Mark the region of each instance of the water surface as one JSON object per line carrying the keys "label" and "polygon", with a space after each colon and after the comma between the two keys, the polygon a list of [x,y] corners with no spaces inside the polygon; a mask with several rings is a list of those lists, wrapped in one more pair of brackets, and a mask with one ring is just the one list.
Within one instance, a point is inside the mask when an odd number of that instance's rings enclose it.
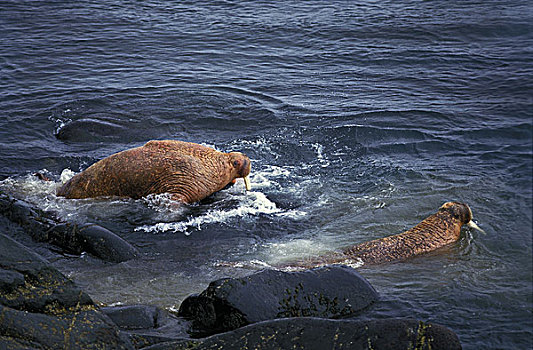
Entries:
{"label": "water surface", "polygon": [[[459,200],[470,204],[476,221],[488,234],[465,230],[458,244],[405,262],[358,269],[380,292],[382,299],[365,317],[409,317],[443,324],[457,333],[465,349],[524,349],[532,347],[532,46],[532,6],[525,1],[443,2],[395,1],[365,2],[229,2],[111,1],[106,2],[4,1],[0,6],[0,188],[47,210],[56,211],[64,220],[99,222],[140,248],[142,258],[118,264],[103,263],[89,256],[66,256],[48,253],[54,265],[86,289],[95,300],[108,304],[149,303],[175,310],[188,294],[202,291],[213,278],[243,276],[264,265],[310,256],[409,229],[448,200]],[[241,183],[200,203],[173,211],[164,195],[140,200],[116,199],[67,200],[55,197],[55,189],[67,178],[114,152],[144,144],[149,139],[177,139],[205,144],[220,150],[245,152],[253,160],[252,191],[246,194]],[[45,184],[30,175],[39,170],[54,180]],[[245,268],[221,266],[226,261],[244,264]]]}

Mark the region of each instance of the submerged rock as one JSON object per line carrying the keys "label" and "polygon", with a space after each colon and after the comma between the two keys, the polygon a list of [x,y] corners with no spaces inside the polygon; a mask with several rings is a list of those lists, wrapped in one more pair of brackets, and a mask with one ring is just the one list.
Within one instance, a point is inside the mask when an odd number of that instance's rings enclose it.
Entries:
{"label": "submerged rock", "polygon": [[59,140],[81,142],[89,142],[102,141],[111,138],[116,139],[127,132],[127,128],[118,124],[114,121],[91,118],[82,118],[67,123],[57,130],[55,135]]}
{"label": "submerged rock", "polygon": [[86,349],[92,348],[109,349],[129,349],[133,348],[128,338],[124,336],[108,317],[100,312],[89,296],[37,254],[0,232],[0,348],[44,348],[53,349],[57,348]]}
{"label": "submerged rock", "polygon": [[235,279],[223,279],[212,282],[201,294],[191,296],[184,300],[180,307],[178,315],[191,320],[193,326],[192,335],[203,336],[235,329],[253,323],[265,320],[290,317],[312,317],[335,318],[350,316],[365,308],[378,299],[378,294],[368,282],[352,268],[345,266],[329,266],[311,270],[295,272],[285,272],[274,270],[264,270],[246,277]]}
{"label": "submerged rock", "polygon": [[389,319],[368,321],[346,320],[335,320],[315,318],[289,318],[260,322],[232,331],[201,339],[176,341],[161,343],[144,349],[149,350],[194,349],[198,350],[207,349],[348,349],[352,350],[383,349],[393,350],[398,349],[428,349],[435,350],[444,349],[448,350],[461,349],[460,343],[454,332],[444,326],[412,320]]}

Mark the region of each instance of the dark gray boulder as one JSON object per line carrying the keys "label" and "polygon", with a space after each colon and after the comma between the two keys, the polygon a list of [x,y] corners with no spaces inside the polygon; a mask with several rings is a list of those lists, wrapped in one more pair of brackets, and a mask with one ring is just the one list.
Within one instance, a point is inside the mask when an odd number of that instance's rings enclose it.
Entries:
{"label": "dark gray boulder", "polygon": [[102,310],[124,333],[128,335],[133,345],[137,348],[143,348],[157,343],[190,339],[190,335],[186,332],[190,329],[190,322],[178,317],[167,311],[154,306],[146,305],[129,305],[123,306],[104,307]]}
{"label": "dark gray boulder", "polygon": [[158,328],[158,317],[161,310],[155,306],[145,305],[127,305],[125,306],[104,307],[100,310],[105,314],[118,326],[122,329],[143,329]]}
{"label": "dark gray boulder", "polygon": [[253,323],[265,320],[289,317],[312,317],[335,318],[351,316],[365,308],[378,299],[378,295],[374,288],[355,270],[346,266],[327,266],[311,270],[294,272],[285,272],[274,270],[264,270],[246,277],[235,279],[223,279],[212,282],[201,294],[191,296],[184,300],[177,315],[192,320],[193,336],[203,336],[235,329]]}
{"label": "dark gray boulder", "polygon": [[0,233],[0,348],[51,349],[61,348],[78,349],[133,349],[128,338],[122,334],[109,318],[100,312],[89,296],[53,267],[44,259],[16,241]]}
{"label": "dark gray boulder", "polygon": [[113,262],[120,262],[130,260],[138,256],[138,250],[128,242],[109,230],[99,225],[90,223],[81,225],[75,224],[63,223],[54,226],[46,232],[46,241],[73,253],[78,254],[85,252],[103,260]]}
{"label": "dark gray boulder", "polygon": [[24,275],[18,272],[2,269],[0,269],[0,290],[4,292],[9,293],[18,287],[22,286],[25,282]]}
{"label": "dark gray boulder", "polygon": [[42,236],[49,228],[56,224],[54,220],[46,215],[41,211],[33,207],[28,203],[17,199],[7,194],[0,191],[0,214],[23,227],[36,241],[43,241]]}
{"label": "dark gray boulder", "polygon": [[[0,336],[15,339],[20,343],[33,343],[35,348],[60,349],[129,349],[133,348],[126,337],[122,336],[114,324],[100,313],[90,308],[85,311],[82,307],[76,311],[53,310],[51,314],[37,313],[16,310],[0,305]],[[0,348],[7,344],[0,341]]]}
{"label": "dark gray boulder", "polygon": [[382,349],[393,350],[420,349],[435,350],[444,349],[448,350],[461,349],[461,345],[455,333],[444,326],[412,320],[388,319],[367,321],[347,320],[337,320],[314,318],[287,318],[260,322],[232,331],[201,339],[176,341],[161,343],[145,348],[147,350],[192,349],[200,350],[209,349],[260,349],[264,350],[275,349],[346,349],[355,350]]}
{"label": "dark gray boulder", "polygon": [[[146,120],[134,120],[131,116],[118,114],[110,115],[107,111],[104,113],[91,113],[88,116],[73,120],[61,125],[55,133],[56,138],[67,143],[91,143],[116,141],[125,142],[138,140],[140,142],[155,138],[160,138],[162,134],[167,132],[168,125],[160,125],[160,124],[148,126]],[[182,127],[174,125],[173,128],[183,129]]]}

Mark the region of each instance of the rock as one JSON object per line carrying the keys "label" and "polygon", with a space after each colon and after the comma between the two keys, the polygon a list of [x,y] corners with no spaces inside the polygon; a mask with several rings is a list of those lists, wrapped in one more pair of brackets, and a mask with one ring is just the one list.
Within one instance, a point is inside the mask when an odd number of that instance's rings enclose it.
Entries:
{"label": "rock", "polygon": [[12,221],[20,225],[37,241],[43,241],[42,236],[51,226],[55,224],[54,220],[44,215],[42,211],[32,207],[31,205],[23,201],[16,199],[11,196],[4,193],[0,192],[0,213]]}
{"label": "rock", "polygon": [[141,305],[127,305],[129,306],[107,307],[102,308],[102,311],[118,326],[123,329],[140,329],[157,328],[158,326],[157,322],[159,309],[155,306]]}
{"label": "rock", "polygon": [[24,284],[24,275],[15,271],[0,269],[0,290],[9,293],[14,289]]}
{"label": "rock", "polygon": [[[122,336],[114,324],[107,318],[97,311],[80,309],[74,312],[69,312],[52,315],[15,310],[0,305],[0,334],[4,337],[14,338],[21,342],[37,344],[41,347],[51,349],[133,349],[128,339]],[[0,342],[0,349],[4,345]]]}
{"label": "rock", "polygon": [[47,237],[47,241],[53,244],[73,253],[80,254],[84,251],[106,261],[115,262],[121,262],[133,259],[138,256],[138,250],[129,243],[117,235],[103,227],[96,224],[85,224],[79,225],[75,224],[63,223],[54,226],[46,233]]}
{"label": "rock", "polygon": [[315,318],[288,318],[260,322],[228,332],[201,339],[176,341],[161,343],[145,348],[145,350],[189,349],[193,348],[197,350],[208,349],[347,349],[355,350],[361,349],[386,349],[390,350],[401,349],[430,349],[435,350],[444,349],[448,350],[461,349],[460,343],[456,335],[449,329],[440,325],[412,320],[388,319],[368,321],[346,320],[335,320]]}
{"label": "rock", "polygon": [[274,270],[264,270],[243,278],[233,279],[223,279],[212,282],[200,295],[193,295],[184,300],[177,315],[192,320],[193,336],[203,336],[235,329],[248,324],[270,319],[290,317],[311,317],[338,318],[352,315],[368,306],[378,299],[378,294],[370,284],[352,268],[345,266],[327,266],[316,269],[296,272],[285,272]]}
{"label": "rock", "polygon": [[88,295],[82,291],[70,280],[65,277],[45,260],[24,246],[0,233],[0,268],[9,273],[16,278],[16,282],[9,285],[5,288],[0,289],[0,304],[14,309],[33,312],[51,309],[69,309],[75,307],[82,307],[94,304]]}
{"label": "rock", "polygon": [[108,317],[101,313],[88,295],[81,290],[71,281],[50,265],[47,261],[24,246],[3,234],[0,235],[0,348],[38,348],[53,349],[57,348],[88,349],[92,348],[111,349],[133,349],[130,341],[112,322]]}
{"label": "rock", "polygon": [[135,247],[114,233],[101,226],[94,224],[74,224],[62,222],[52,213],[35,208],[23,201],[15,199],[5,193],[0,193],[0,213],[23,227],[31,236],[35,240],[39,242],[46,242],[61,248],[68,253],[80,254],[86,252],[106,261],[115,262],[123,262],[137,257],[139,253]]}
{"label": "rock", "polygon": [[133,345],[137,348],[142,348],[162,342],[191,339],[187,332],[190,328],[190,322],[175,316],[169,312],[154,306],[144,305],[131,305],[127,306],[105,307],[101,310],[114,321],[124,333],[128,334]]}
{"label": "rock", "polygon": [[126,132],[126,130],[123,126],[111,121],[92,118],[82,118],[77,120],[71,121],[64,125],[57,131],[55,135],[59,140],[81,142],[89,142],[102,141],[108,138],[118,139],[120,135]]}

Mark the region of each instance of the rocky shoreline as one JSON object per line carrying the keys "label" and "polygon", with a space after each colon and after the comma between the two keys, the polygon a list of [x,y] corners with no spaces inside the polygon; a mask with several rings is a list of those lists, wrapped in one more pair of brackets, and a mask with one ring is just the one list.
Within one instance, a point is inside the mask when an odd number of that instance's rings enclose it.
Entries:
{"label": "rocky shoreline", "polygon": [[[290,272],[263,270],[242,278],[230,278],[214,281],[200,294],[190,296],[183,301],[178,312],[174,313],[149,305],[134,305],[110,307],[100,307],[72,281],[65,277],[43,257],[17,240],[10,225],[1,225],[0,230],[0,349],[7,349],[220,349],[284,349],[288,348],[317,349],[460,349],[461,345],[455,333],[446,327],[417,320],[403,319],[358,320],[358,316],[379,302],[379,294],[355,269],[345,266],[328,266],[304,271]],[[115,234],[98,225],[72,225],[55,219],[51,213],[43,212],[0,192],[0,214],[23,229],[33,240],[73,253],[87,252],[111,263],[136,258],[139,253],[136,248]]]}

